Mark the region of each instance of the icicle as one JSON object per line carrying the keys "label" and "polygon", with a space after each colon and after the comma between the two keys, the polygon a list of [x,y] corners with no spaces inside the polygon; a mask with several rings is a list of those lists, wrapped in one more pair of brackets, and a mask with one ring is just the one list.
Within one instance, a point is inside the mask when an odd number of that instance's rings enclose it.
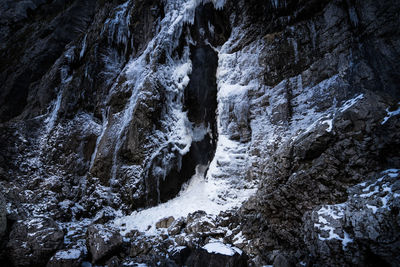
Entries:
{"label": "icicle", "polygon": [[59,90],[56,101],[54,103],[54,107],[49,117],[45,120],[47,133],[48,135],[54,127],[56,121],[58,116],[58,112],[60,108],[62,98],[63,90]]}
{"label": "icicle", "polygon": [[82,42],[82,47],[80,53],[80,59],[82,59],[86,50],[86,45],[87,35],[86,33]]}
{"label": "icicle", "polygon": [[95,149],[91,157],[91,158],[89,170],[90,172],[93,167],[94,163],[97,153],[99,145],[106,131],[108,124],[108,119],[107,115],[109,111],[109,106],[105,111],[103,108],[102,113],[102,129],[101,133],[98,137],[96,141]]}
{"label": "icicle", "polygon": [[298,63],[299,59],[298,54],[298,47],[296,39],[292,38],[290,38],[290,43],[291,41],[294,50],[295,62],[296,63]]}

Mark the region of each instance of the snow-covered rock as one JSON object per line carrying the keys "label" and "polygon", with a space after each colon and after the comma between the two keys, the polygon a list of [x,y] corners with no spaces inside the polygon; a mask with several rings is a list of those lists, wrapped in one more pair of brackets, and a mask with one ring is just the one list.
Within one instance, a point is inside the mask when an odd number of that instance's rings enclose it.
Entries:
{"label": "snow-covered rock", "polygon": [[13,224],[9,238],[9,241],[7,245],[7,249],[10,259],[15,266],[45,265],[56,250],[60,249],[62,247],[64,234],[62,230],[52,219],[43,217],[36,217],[18,221]]}
{"label": "snow-covered rock", "polygon": [[92,262],[97,262],[104,259],[108,256],[120,249],[123,242],[122,237],[117,230],[103,225],[97,224],[89,226],[87,231],[86,236],[87,247],[92,257]]}
{"label": "snow-covered rock", "polygon": [[83,259],[83,254],[81,250],[77,249],[69,249],[67,250],[61,250],[57,251],[55,255],[51,257],[49,261],[46,266],[47,267],[76,267],[81,266],[81,263]]}

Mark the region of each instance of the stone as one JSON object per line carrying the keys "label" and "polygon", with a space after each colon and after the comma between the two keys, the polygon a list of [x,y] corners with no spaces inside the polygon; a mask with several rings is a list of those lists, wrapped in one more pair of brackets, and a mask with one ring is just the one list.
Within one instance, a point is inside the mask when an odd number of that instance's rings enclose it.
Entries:
{"label": "stone", "polygon": [[169,228],[175,220],[176,219],[172,216],[171,216],[169,217],[168,217],[161,219],[156,223],[156,227],[157,229],[164,228]]}
{"label": "stone", "polygon": [[247,267],[247,255],[243,254],[236,253],[232,255],[228,255],[217,253],[211,253],[204,249],[200,248],[193,251],[185,262],[185,266],[202,267],[200,266],[218,267],[222,266],[231,267]]}
{"label": "stone", "polygon": [[175,262],[178,266],[183,266],[190,255],[192,251],[189,247],[185,246],[180,246],[178,247],[174,247],[169,254],[169,258]]}
{"label": "stone", "polygon": [[181,217],[177,219],[169,226],[168,230],[168,234],[171,235],[176,235],[180,233],[185,223],[185,221],[183,217]]}
{"label": "stone", "polygon": [[25,220],[20,220],[14,223],[12,227],[7,246],[7,250],[9,254],[10,259],[14,265],[19,266],[45,265],[48,261],[54,252],[62,247],[63,243],[64,232],[59,227],[52,219],[43,217],[37,217],[35,218],[29,218]]}
{"label": "stone", "polygon": [[131,244],[131,246],[129,254],[132,257],[137,257],[137,256],[146,254],[151,250],[152,246],[150,243],[144,240],[138,240],[140,241],[135,241],[135,242]]}
{"label": "stone", "polygon": [[106,266],[109,267],[117,267],[121,266],[121,263],[118,257],[117,256],[113,256],[113,257],[109,259],[106,263]]}
{"label": "stone", "polygon": [[103,225],[97,224],[89,226],[86,235],[86,245],[92,257],[92,262],[98,262],[105,259],[118,251],[121,247],[123,243],[122,237],[117,229],[113,229],[109,227]]}
{"label": "stone", "polygon": [[185,233],[189,234],[194,233],[199,233],[212,232],[216,227],[216,223],[211,216],[209,216],[203,211],[198,211],[188,215],[186,225],[184,229]]}
{"label": "stone", "polygon": [[274,267],[290,267],[292,266],[289,262],[282,254],[278,254],[275,258],[273,264]]}
{"label": "stone", "polygon": [[55,255],[51,257],[49,261],[46,266],[47,267],[80,267],[83,259],[83,254],[81,250],[79,249],[69,249],[67,250],[61,250],[57,251]]}

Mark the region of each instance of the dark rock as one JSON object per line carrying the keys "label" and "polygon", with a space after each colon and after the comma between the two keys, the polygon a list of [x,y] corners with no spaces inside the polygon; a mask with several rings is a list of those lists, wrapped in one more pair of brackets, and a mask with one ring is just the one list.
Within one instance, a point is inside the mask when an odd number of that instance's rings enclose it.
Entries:
{"label": "dark rock", "polygon": [[106,263],[107,266],[110,267],[117,267],[121,266],[121,263],[117,256],[113,256],[113,257],[109,259]]}
{"label": "dark rock", "polygon": [[238,267],[242,267],[247,266],[247,258],[244,254],[240,255],[239,253],[231,254],[233,255],[228,255],[217,253],[208,252],[207,250],[203,249],[196,249],[191,253],[189,257],[186,261],[185,265],[189,266],[198,267],[203,266],[214,267],[221,266]]}
{"label": "dark rock", "polygon": [[273,264],[274,267],[289,267],[293,266],[293,265],[289,263],[289,262],[283,255],[279,254],[275,257]]}
{"label": "dark rock", "polygon": [[98,262],[105,259],[118,251],[121,247],[123,243],[122,237],[116,229],[113,229],[103,225],[96,224],[89,226],[86,235],[86,244],[89,251],[92,257],[92,262]]}
{"label": "dark rock", "polygon": [[11,260],[15,266],[21,266],[44,265],[46,264],[53,253],[62,247],[64,234],[57,224],[50,218],[39,217],[37,218],[29,218],[31,219],[17,221],[12,227],[12,228],[7,246],[8,253]]}
{"label": "dark rock", "polygon": [[137,240],[139,241],[135,241],[131,246],[129,255],[132,257],[136,257],[140,255],[146,254],[150,251],[152,247],[151,243],[148,242],[144,240]]}
{"label": "dark rock", "polygon": [[189,214],[186,220],[186,224],[184,230],[187,234],[196,233],[212,232],[216,227],[216,223],[212,217],[208,215],[203,211],[198,211],[193,213]]}
{"label": "dark rock", "polygon": [[400,202],[396,198],[400,191],[400,171],[396,169],[391,169],[372,179],[368,180],[353,187],[349,188],[349,196],[347,201],[340,204],[323,206],[315,209],[311,212],[306,214],[304,219],[305,223],[304,234],[306,243],[313,256],[324,262],[334,265],[338,263],[342,265],[355,265],[370,261],[378,264],[397,266],[400,261],[399,253],[400,245],[398,241],[400,225],[398,219],[398,214],[392,212],[399,209]]}
{"label": "dark rock", "polygon": [[69,249],[67,250],[63,250],[57,251],[57,253],[53,256],[50,259],[46,266],[47,267],[80,267],[83,259],[83,254],[81,250],[77,249]]}
{"label": "dark rock", "polygon": [[0,243],[6,232],[7,226],[7,211],[6,204],[4,196],[0,192]]}
{"label": "dark rock", "polygon": [[180,246],[182,247],[175,247],[169,254],[169,258],[175,262],[178,266],[184,266],[185,263],[190,255],[192,251],[191,249],[185,246]]}

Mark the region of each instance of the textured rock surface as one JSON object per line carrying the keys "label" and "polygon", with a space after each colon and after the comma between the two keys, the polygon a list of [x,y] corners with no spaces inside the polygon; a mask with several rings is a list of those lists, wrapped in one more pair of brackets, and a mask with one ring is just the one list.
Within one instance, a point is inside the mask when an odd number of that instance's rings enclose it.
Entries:
{"label": "textured rock surface", "polygon": [[54,252],[62,247],[64,234],[57,224],[53,220],[48,218],[38,217],[15,222],[12,227],[7,248],[10,258],[10,259],[15,266],[36,266],[45,265]]}
{"label": "textured rock surface", "polygon": [[6,217],[7,213],[6,206],[6,202],[4,197],[0,192],[0,241],[1,241],[6,233],[7,227],[7,219]]}
{"label": "textured rock surface", "polygon": [[[348,189],[349,196],[346,202],[334,205],[323,206],[305,214],[304,220],[305,224],[304,233],[306,243],[312,253],[321,258],[322,261],[332,264],[352,265],[360,265],[366,263],[370,266],[385,265],[397,266],[399,262],[399,215],[397,211],[399,207],[400,185],[398,169],[390,169],[373,178]],[[354,253],[360,257],[353,257]]]}
{"label": "textured rock surface", "polygon": [[227,266],[231,267],[236,266],[238,267],[247,266],[247,261],[245,257],[242,257],[237,253],[233,255],[225,255],[217,253],[210,253],[203,249],[197,249],[192,253],[186,261],[186,266],[197,266],[195,267],[206,266],[214,267],[221,266]]}
{"label": "textured rock surface", "polygon": [[[90,258],[85,251],[85,242],[94,261],[112,266],[135,263],[181,265],[189,259],[191,265],[221,264],[334,266],[372,266],[399,265],[398,174],[400,167],[400,75],[400,6],[399,1],[349,0],[276,1],[240,0],[187,1],[183,0],[46,1],[40,0],[18,1],[5,0],[0,3],[0,186],[4,201],[0,200],[0,248],[7,246],[8,255],[0,251],[0,265],[45,265],[52,255],[49,265],[73,264]],[[155,237],[148,234],[153,228],[125,232],[123,240],[118,231],[130,228],[129,221],[119,224],[121,229],[111,230],[116,219],[175,198],[181,189],[197,170],[198,163],[204,165],[204,181],[215,182],[206,196],[212,199],[212,204],[223,205],[248,199],[248,193],[257,186],[258,192],[239,208],[211,214],[199,211],[180,214],[172,224],[163,222]],[[212,241],[243,249],[243,258],[234,259],[212,255],[200,248]],[[82,252],[76,261],[65,256],[74,249]],[[66,234],[63,242],[61,226]]]}
{"label": "textured rock surface", "polygon": [[88,250],[92,257],[92,262],[97,262],[104,259],[117,251],[121,248],[122,244],[122,238],[116,229],[111,229],[102,225],[92,225],[88,228],[86,236]]}
{"label": "textured rock surface", "polygon": [[53,256],[50,259],[46,266],[47,267],[76,267],[81,266],[83,255],[82,251],[77,249],[70,249],[68,250],[63,250],[57,251],[57,253]]}
{"label": "textured rock surface", "polygon": [[168,228],[172,225],[175,220],[173,216],[169,216],[171,217],[164,218],[160,220],[160,221],[156,223],[156,228]]}

